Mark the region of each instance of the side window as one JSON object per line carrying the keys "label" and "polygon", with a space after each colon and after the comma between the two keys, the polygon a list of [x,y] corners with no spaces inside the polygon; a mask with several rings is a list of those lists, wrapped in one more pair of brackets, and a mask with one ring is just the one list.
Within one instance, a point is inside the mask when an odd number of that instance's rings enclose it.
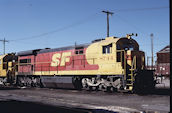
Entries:
{"label": "side window", "polygon": [[79,54],[83,54],[83,50],[81,50],[80,49]]}
{"label": "side window", "polygon": [[18,62],[23,63],[27,63],[27,59],[22,59]]}
{"label": "side window", "polygon": [[18,61],[20,62],[18,63],[21,63],[23,65],[29,65],[26,63],[31,63],[31,59],[22,59]]}
{"label": "side window", "polygon": [[121,62],[121,52],[117,52],[117,62]]}
{"label": "side window", "polygon": [[31,59],[27,59],[27,63],[31,63]]}
{"label": "side window", "polygon": [[84,53],[83,49],[79,49],[81,50],[75,50],[75,53],[76,55],[80,55]]}
{"label": "side window", "polygon": [[108,44],[110,45],[102,46],[102,53],[105,54],[112,53],[112,44]]}
{"label": "side window", "polygon": [[75,51],[75,54],[78,54],[78,51]]}

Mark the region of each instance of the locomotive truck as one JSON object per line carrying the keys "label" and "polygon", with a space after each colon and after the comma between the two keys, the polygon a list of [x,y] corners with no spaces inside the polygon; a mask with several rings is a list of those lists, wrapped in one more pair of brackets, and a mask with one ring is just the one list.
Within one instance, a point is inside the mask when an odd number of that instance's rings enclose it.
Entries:
{"label": "locomotive truck", "polygon": [[0,57],[0,83],[6,84],[9,83],[14,84],[18,86],[39,87],[57,87],[62,88],[66,87],[71,88],[75,88],[79,90],[84,89],[94,90],[113,91],[127,91],[135,92],[147,90],[151,90],[155,86],[152,72],[145,69],[145,57],[144,52],[139,50],[139,46],[135,39],[130,38],[132,35],[127,34],[127,36],[119,38],[117,37],[107,37],[104,39],[98,39],[93,41],[89,44],[83,44],[52,49],[48,48],[25,51],[18,52],[16,55],[10,54],[4,55]]}

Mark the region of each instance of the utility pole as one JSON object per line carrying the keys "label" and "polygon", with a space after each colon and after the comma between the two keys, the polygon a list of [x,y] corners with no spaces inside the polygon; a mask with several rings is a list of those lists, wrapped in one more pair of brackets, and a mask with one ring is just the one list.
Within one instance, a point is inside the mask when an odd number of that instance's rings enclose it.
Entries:
{"label": "utility pole", "polygon": [[151,40],[151,47],[152,59],[152,66],[151,64],[153,70],[153,64],[154,60],[153,53],[153,33],[150,34]]}
{"label": "utility pole", "polygon": [[109,37],[109,14],[111,14],[112,16],[113,12],[106,11],[102,11],[102,12],[107,14],[107,37]]}
{"label": "utility pole", "polygon": [[5,53],[5,43],[10,41],[6,40],[5,41],[5,36],[3,40],[0,40],[1,41],[3,42],[4,50],[4,55]]}
{"label": "utility pole", "polygon": [[148,66],[149,62],[148,64],[149,60],[149,57],[147,55],[147,68]]}
{"label": "utility pole", "polygon": [[152,57],[147,56],[147,69],[151,70],[152,68],[152,67],[149,61],[151,60],[148,60]]}

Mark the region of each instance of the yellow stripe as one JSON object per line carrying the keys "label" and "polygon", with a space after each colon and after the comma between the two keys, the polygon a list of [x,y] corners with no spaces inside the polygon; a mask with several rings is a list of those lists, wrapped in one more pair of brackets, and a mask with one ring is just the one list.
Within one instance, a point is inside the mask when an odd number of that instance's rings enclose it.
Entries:
{"label": "yellow stripe", "polygon": [[74,70],[76,71],[72,70],[70,71],[36,71],[35,70],[34,75],[121,75],[124,73],[115,73],[115,70],[114,72],[104,71],[90,70]]}

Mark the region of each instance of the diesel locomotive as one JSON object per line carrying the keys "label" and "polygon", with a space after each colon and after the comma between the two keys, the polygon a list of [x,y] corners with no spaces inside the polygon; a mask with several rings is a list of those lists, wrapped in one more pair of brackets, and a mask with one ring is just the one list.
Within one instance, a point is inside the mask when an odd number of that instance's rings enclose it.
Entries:
{"label": "diesel locomotive", "polygon": [[145,57],[144,52],[139,50],[139,45],[129,34],[125,37],[120,38],[116,37],[107,37],[104,39],[98,39],[93,41],[89,44],[83,44],[52,49],[48,48],[44,49],[39,49],[19,52],[15,55],[16,54],[10,54],[4,55],[0,57],[0,84],[11,84],[20,86],[37,87],[57,87],[62,88],[66,87],[70,88],[95,90],[112,91],[135,91],[139,91],[148,90],[154,88],[155,84],[152,72],[145,69]]}

